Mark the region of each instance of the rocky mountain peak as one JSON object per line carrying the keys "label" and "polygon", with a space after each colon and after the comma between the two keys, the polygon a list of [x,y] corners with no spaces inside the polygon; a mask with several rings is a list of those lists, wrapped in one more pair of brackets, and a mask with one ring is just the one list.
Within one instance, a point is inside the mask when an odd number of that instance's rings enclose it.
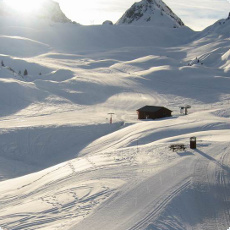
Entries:
{"label": "rocky mountain peak", "polygon": [[38,16],[50,19],[55,22],[60,22],[64,23],[66,22],[70,22],[72,21],[68,18],[66,16],[61,9],[59,3],[56,2],[51,0],[45,0],[43,4],[42,10],[38,15]]}
{"label": "rocky mountain peak", "polygon": [[175,14],[173,12],[162,0],[143,0],[140,2],[134,3],[125,13],[118,21],[116,24],[126,24],[147,25],[152,25],[177,28],[183,26],[184,26],[184,24],[180,18]]}
{"label": "rocky mountain peak", "polygon": [[54,22],[59,22],[63,23],[70,22],[72,21],[66,17],[66,16],[62,11],[60,7],[59,3],[56,2],[52,0],[46,0],[43,2],[42,2],[40,7],[38,8],[40,9],[35,9],[31,12],[26,13],[26,14],[17,10],[17,9],[11,7],[7,4],[6,0],[0,0],[0,16],[4,16],[23,17],[36,17],[44,19],[48,19]]}

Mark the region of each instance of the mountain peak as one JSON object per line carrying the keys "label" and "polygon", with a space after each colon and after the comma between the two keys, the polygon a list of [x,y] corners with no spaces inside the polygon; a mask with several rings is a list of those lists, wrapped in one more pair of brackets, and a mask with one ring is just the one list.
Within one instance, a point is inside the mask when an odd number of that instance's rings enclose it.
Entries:
{"label": "mountain peak", "polygon": [[38,15],[38,16],[50,19],[55,22],[61,22],[63,23],[70,22],[72,21],[68,18],[66,16],[61,9],[59,3],[52,0],[48,0],[44,1],[41,11]]}
{"label": "mountain peak", "polygon": [[162,0],[143,0],[141,1],[133,4],[118,21],[116,24],[125,24],[146,25],[152,25],[177,28],[183,26],[184,26],[184,24],[180,18],[175,14],[173,12]]}
{"label": "mountain peak", "polygon": [[19,10],[18,10],[16,6],[15,7],[6,3],[8,2],[4,0],[0,0],[0,16],[5,16],[20,17],[36,17],[44,19],[48,19],[54,22],[60,22],[62,23],[71,22],[71,20],[67,18],[61,9],[59,3],[56,2],[52,0],[44,0],[39,6],[39,7],[31,9],[31,11],[26,12],[26,13]]}

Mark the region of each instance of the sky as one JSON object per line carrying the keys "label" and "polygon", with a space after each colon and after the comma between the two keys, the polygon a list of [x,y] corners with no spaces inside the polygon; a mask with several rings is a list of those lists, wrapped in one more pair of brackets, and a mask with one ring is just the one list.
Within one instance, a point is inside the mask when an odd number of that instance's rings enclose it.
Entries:
{"label": "sky", "polygon": [[[106,20],[110,20],[115,23],[134,2],[139,0],[89,0],[86,1],[82,0],[55,0],[61,4],[60,5],[64,13],[72,20],[84,25],[90,25],[101,24]],[[223,18],[227,18],[228,14],[230,11],[230,0],[163,0],[182,20],[185,24],[194,30],[201,30],[212,24],[218,20]]]}

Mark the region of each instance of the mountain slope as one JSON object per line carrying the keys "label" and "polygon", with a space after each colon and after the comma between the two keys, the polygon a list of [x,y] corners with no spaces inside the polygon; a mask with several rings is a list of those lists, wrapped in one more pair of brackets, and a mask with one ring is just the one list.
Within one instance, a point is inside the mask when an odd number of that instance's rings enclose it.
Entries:
{"label": "mountain slope", "polygon": [[229,16],[225,19],[218,20],[217,22],[203,30],[201,33],[201,36],[207,35],[212,36],[221,35],[223,39],[224,38],[229,38],[230,36],[230,13]]}
{"label": "mountain slope", "polygon": [[210,68],[224,70],[228,74],[230,70],[230,62],[229,58],[230,54],[230,43],[229,39],[230,35],[230,18],[229,16],[225,19],[219,20],[215,23],[199,33],[195,34],[194,41],[190,44],[189,44],[191,51],[188,57],[190,64],[197,64],[205,66]]}
{"label": "mountain slope", "polygon": [[[4,35],[0,37],[6,46],[7,47],[0,47],[0,52],[9,55],[22,57],[44,53],[54,50],[62,52],[68,52],[75,53],[93,51],[91,50],[103,51],[106,49],[113,49],[125,47],[150,46],[167,46],[184,44],[190,41],[194,33],[187,27],[183,27],[177,30],[172,28],[156,27],[147,27],[140,26],[127,29],[120,26],[113,26],[109,28],[106,26],[81,26],[70,23],[50,25],[49,21],[38,19],[29,20],[20,18],[15,20],[13,17],[0,17],[0,33]],[[16,49],[15,55],[11,51],[15,50],[10,44],[10,40],[16,44],[22,43],[23,47],[25,42],[29,43],[36,42],[37,48],[36,52],[32,47],[29,49],[21,48],[21,55],[17,55],[20,49]],[[9,39],[6,41],[5,34],[7,34]],[[137,27],[139,32],[137,34]]]}
{"label": "mountain slope", "polygon": [[131,6],[131,8],[127,10],[123,16],[118,20],[117,25],[122,24],[143,25],[154,25],[166,27],[179,27],[184,26],[184,24],[180,18],[172,12],[172,11],[163,1],[159,0],[142,0],[141,2],[135,3]]}
{"label": "mountain slope", "polygon": [[33,12],[21,12],[16,9],[14,9],[7,4],[7,1],[3,0],[0,0],[0,16],[8,16],[19,17],[21,18],[26,17],[28,21],[31,20],[27,17],[33,17],[45,19],[48,19],[54,22],[58,22],[63,23],[71,22],[71,20],[67,18],[61,9],[58,3],[52,0],[45,0],[41,3],[40,7],[33,9]]}

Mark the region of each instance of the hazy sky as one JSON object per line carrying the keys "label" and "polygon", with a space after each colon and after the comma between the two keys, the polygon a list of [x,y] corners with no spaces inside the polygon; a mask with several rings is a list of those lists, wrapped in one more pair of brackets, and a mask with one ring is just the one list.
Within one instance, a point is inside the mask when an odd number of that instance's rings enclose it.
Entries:
{"label": "hazy sky", "polygon": [[[100,24],[106,20],[110,20],[116,22],[122,15],[132,4],[139,0],[85,0],[55,0],[59,2],[62,9],[66,16],[73,20],[77,22],[85,25],[96,24]],[[230,11],[230,0],[164,0],[165,3],[181,18],[184,23],[190,27],[195,30],[201,30],[208,26],[212,24],[219,19],[223,18],[227,18],[228,14]]]}

